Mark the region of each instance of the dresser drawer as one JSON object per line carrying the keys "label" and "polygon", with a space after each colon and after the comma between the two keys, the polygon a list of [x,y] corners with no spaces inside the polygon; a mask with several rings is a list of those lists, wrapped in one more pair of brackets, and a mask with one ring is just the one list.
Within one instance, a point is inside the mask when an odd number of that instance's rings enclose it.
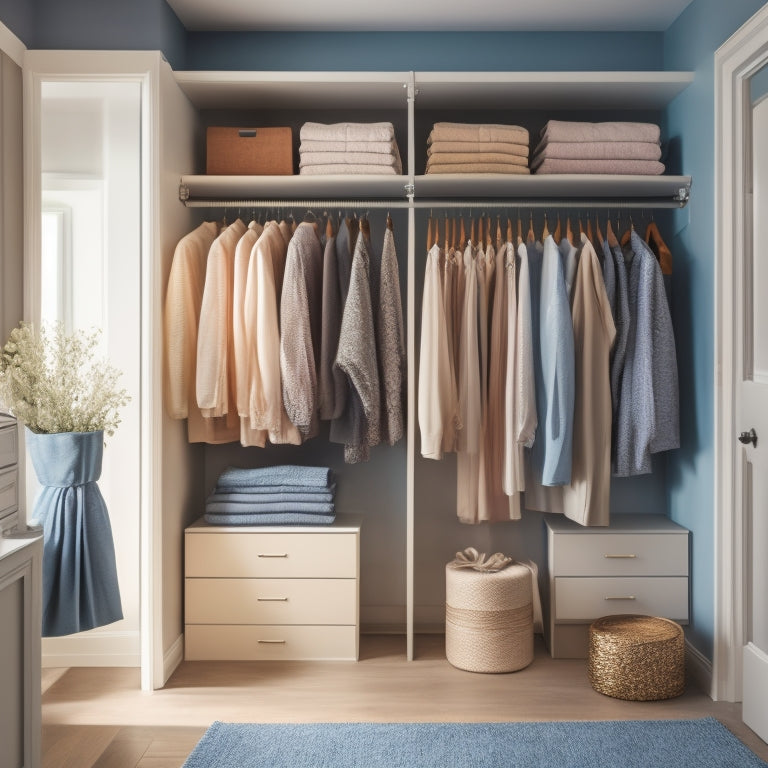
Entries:
{"label": "dresser drawer", "polygon": [[0,471],[0,517],[15,511],[18,507],[18,473],[16,467],[11,467],[13,468]]}
{"label": "dresser drawer", "polygon": [[688,581],[686,577],[587,578],[557,577],[555,583],[554,622],[580,622],[591,621],[606,615],[630,613],[660,616],[683,622],[688,621]]}
{"label": "dresser drawer", "polygon": [[319,625],[346,624],[355,625],[357,618],[357,581],[353,579],[222,579],[188,578],[185,582],[185,622],[191,624],[315,624]]}
{"label": "dresser drawer", "polygon": [[626,533],[608,533],[590,534],[580,533],[553,536],[550,560],[552,576],[688,576],[688,539],[686,534]]}
{"label": "dresser drawer", "polygon": [[328,578],[357,578],[357,536],[352,533],[266,533],[234,531],[223,533],[186,533],[185,576],[190,577],[299,578],[305,577]]}
{"label": "dresser drawer", "polygon": [[0,428],[0,468],[16,464],[18,460],[18,434],[15,426],[6,427]]}
{"label": "dresser drawer", "polygon": [[185,629],[185,659],[190,660],[356,660],[358,655],[357,642],[357,632],[355,626],[281,626],[187,625]]}

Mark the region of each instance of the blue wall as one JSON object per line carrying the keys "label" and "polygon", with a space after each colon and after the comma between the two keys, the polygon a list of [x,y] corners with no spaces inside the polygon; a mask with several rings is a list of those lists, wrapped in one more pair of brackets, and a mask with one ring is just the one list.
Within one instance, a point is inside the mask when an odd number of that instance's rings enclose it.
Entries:
{"label": "blue wall", "polygon": [[35,8],[37,0],[0,0],[0,19],[16,36],[22,40],[27,47],[30,47],[30,42],[32,38],[35,16]]}
{"label": "blue wall", "polygon": [[667,468],[670,490],[669,504],[671,517],[692,531],[692,622],[688,634],[690,640],[708,658],[712,659],[714,627],[714,422],[714,144],[714,51],[765,3],[754,0],[695,0],[664,34],[664,68],[670,70],[695,70],[695,82],[668,107],[667,132],[670,137],[681,137],[679,144],[681,168],[693,177],[691,201],[687,208],[677,214],[677,234],[671,247],[674,255],[674,315],[679,363],[681,399],[681,450],[670,454]]}

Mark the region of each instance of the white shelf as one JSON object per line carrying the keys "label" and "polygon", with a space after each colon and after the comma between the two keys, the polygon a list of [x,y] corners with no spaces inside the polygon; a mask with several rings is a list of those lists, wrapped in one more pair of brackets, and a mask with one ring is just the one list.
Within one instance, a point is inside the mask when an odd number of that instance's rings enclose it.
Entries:
{"label": "white shelf", "polygon": [[177,83],[197,109],[337,109],[405,109],[407,104],[407,86],[411,73],[404,72],[291,72],[251,71],[180,71],[174,73]]}
{"label": "white shelf", "polygon": [[673,200],[679,197],[687,201],[691,183],[691,176],[657,176],[566,174],[541,175],[463,174],[434,174],[415,177],[415,199],[499,198],[576,200],[583,199],[629,199],[640,198]]}
{"label": "white shelf", "polygon": [[236,176],[186,175],[181,178],[181,186],[188,191],[190,200],[199,199],[217,200],[260,199],[326,199],[370,197],[405,201],[408,177],[384,175],[338,175],[323,176],[294,175],[290,176]]}

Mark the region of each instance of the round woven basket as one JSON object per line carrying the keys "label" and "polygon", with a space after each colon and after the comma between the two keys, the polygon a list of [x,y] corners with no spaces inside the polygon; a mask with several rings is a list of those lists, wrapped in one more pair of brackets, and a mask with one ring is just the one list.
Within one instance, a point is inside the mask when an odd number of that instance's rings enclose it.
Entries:
{"label": "round woven basket", "polygon": [[646,701],[672,698],[683,694],[685,683],[684,646],[683,629],[676,623],[665,618],[631,615],[616,615],[601,618],[592,623],[589,631],[588,676],[592,686],[596,691],[620,699],[636,701]]}
{"label": "round woven basket", "polygon": [[530,664],[533,659],[533,628],[532,583],[530,570],[523,565],[511,565],[497,572],[483,572],[468,568],[459,568],[450,562],[446,567],[446,657],[454,667],[473,672],[499,673],[516,671]]}

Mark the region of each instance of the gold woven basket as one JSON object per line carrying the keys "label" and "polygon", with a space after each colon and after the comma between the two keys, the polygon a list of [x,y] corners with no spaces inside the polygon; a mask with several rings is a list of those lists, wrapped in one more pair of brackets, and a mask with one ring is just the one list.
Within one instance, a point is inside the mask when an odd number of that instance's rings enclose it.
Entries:
{"label": "gold woven basket", "polygon": [[683,629],[676,623],[664,618],[633,615],[616,615],[601,618],[592,623],[589,630],[588,676],[592,686],[596,691],[620,699],[636,701],[647,701],[673,698],[683,693],[685,684],[684,643]]}

